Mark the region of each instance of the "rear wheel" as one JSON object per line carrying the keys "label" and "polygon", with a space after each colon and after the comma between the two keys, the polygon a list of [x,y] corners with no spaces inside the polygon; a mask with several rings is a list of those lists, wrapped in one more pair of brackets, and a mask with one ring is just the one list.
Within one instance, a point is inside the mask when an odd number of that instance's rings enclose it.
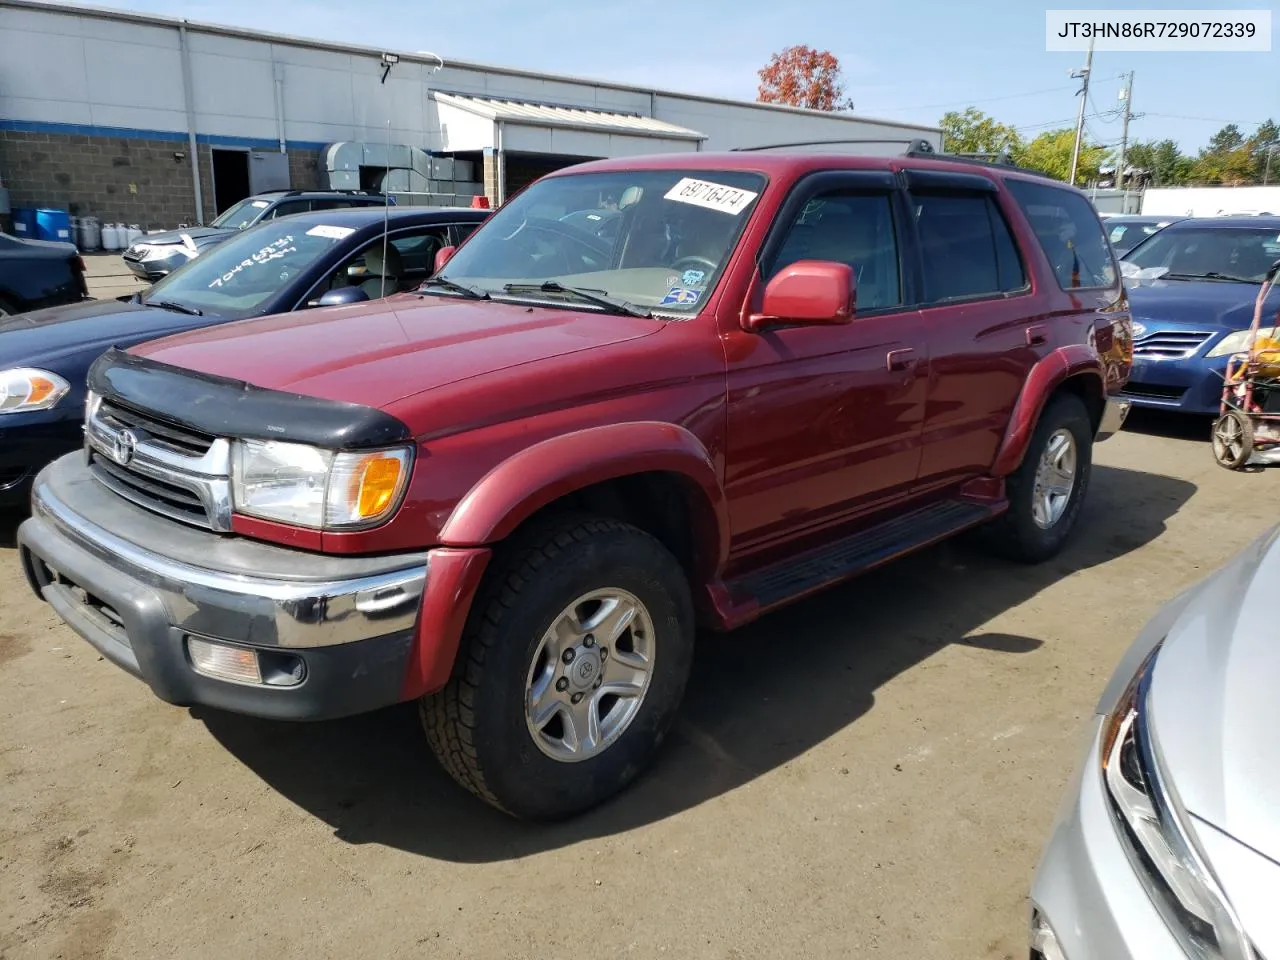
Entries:
{"label": "rear wheel", "polygon": [[1032,563],[1047,560],[1062,549],[1074,527],[1091,477],[1093,436],[1091,421],[1083,402],[1073,394],[1059,394],[1046,405],[1022,463],[1006,482],[1010,509],[987,529],[987,541],[996,552],[1015,560]]}
{"label": "rear wheel", "polygon": [[1212,434],[1212,443],[1215,460],[1226,469],[1239,470],[1247,464],[1254,450],[1254,433],[1252,421],[1249,417],[1235,410],[1228,410],[1215,422]]}
{"label": "rear wheel", "polygon": [[694,630],[690,590],[680,565],[661,543],[634,527],[610,519],[581,519],[540,529],[500,553],[472,610],[452,678],[444,690],[423,699],[420,710],[429,743],[444,767],[460,784],[494,806],[523,819],[558,819],[589,809],[625,787],[647,766],[675,718],[690,671]]}

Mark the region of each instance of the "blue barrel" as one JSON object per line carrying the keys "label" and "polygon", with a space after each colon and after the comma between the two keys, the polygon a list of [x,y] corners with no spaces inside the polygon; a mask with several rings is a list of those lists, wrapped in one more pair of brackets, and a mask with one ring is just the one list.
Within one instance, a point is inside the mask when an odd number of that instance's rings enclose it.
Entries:
{"label": "blue barrel", "polygon": [[65,210],[41,208],[36,210],[35,238],[42,240],[69,243],[74,243],[71,231],[71,221],[69,212]]}
{"label": "blue barrel", "polygon": [[12,209],[13,231],[15,236],[25,239],[36,239],[36,218],[37,211],[33,208],[20,208],[16,207]]}

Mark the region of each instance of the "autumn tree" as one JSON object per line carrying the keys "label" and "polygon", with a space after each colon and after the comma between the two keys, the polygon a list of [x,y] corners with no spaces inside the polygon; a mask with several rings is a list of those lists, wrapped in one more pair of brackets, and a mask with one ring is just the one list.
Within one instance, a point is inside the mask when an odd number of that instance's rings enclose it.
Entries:
{"label": "autumn tree", "polygon": [[1022,139],[1014,128],[998,122],[978,109],[969,106],[962,114],[952,111],[944,114],[939,123],[943,133],[944,149],[951,153],[997,154],[1006,151],[1017,154],[1023,147]]}
{"label": "autumn tree", "polygon": [[[1021,165],[1035,169],[1060,180],[1069,181],[1075,134],[1074,129],[1064,128],[1043,132],[1015,154],[1015,161]],[[1086,138],[1081,145],[1076,180],[1077,184],[1087,183],[1097,178],[1099,169],[1108,152],[1104,147],[1089,143]]]}
{"label": "autumn tree", "polygon": [[825,111],[851,110],[854,106],[844,95],[844,84],[838,59],[828,51],[820,51],[806,45],[795,45],[773,54],[768,65],[758,71],[759,84],[757,101]]}

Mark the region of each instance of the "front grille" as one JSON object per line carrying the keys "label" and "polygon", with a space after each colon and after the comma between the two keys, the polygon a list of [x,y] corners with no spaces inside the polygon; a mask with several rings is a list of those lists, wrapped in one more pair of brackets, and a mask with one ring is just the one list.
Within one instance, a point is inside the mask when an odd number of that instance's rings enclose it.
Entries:
{"label": "front grille", "polygon": [[121,496],[143,507],[189,524],[205,527],[209,526],[207,511],[197,492],[174,483],[147,477],[114,463],[92,449],[89,456],[89,467],[99,481]]}
{"label": "front grille", "polygon": [[1148,333],[1135,340],[1133,351],[1134,357],[1145,357],[1158,360],[1179,360],[1191,357],[1213,336],[1213,332],[1167,330]]}
{"label": "front grille", "polygon": [[1181,399],[1186,391],[1186,387],[1180,387],[1141,383],[1129,381],[1122,391],[1122,395],[1148,399],[1175,401]]}
{"label": "front grille", "polygon": [[90,471],[99,482],[117,495],[148,510],[187,524],[221,532],[231,530],[230,442],[182,426],[155,413],[146,412],[90,394],[86,409],[86,438]]}
{"label": "front grille", "polygon": [[199,433],[123,406],[103,401],[99,409],[99,419],[109,427],[117,430],[127,428],[144,431],[151,441],[161,447],[182,455],[200,457],[207,453],[212,446],[215,438],[205,434]]}

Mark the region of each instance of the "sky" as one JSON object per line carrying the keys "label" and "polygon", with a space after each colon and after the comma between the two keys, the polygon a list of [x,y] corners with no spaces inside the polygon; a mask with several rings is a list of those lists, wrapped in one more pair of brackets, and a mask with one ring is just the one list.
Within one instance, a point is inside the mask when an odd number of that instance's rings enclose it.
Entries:
{"label": "sky", "polygon": [[[1068,74],[1083,64],[1084,54],[1045,52],[1045,5],[1016,0],[914,0],[856,4],[845,0],[807,0],[790,8],[776,0],[537,0],[452,0],[446,3],[373,0],[96,0],[96,5],[402,51],[430,50],[445,58],[749,100],[756,98],[757,73],[774,51],[795,43],[829,50],[839,58],[856,115],[934,125],[945,111],[973,105],[1031,137],[1046,129],[1074,126],[1079,83]],[[1205,0],[1183,5],[1167,0],[1160,6],[1193,9],[1273,8],[1273,51],[1264,53],[1095,52],[1087,127],[1095,142],[1118,143],[1121,127],[1116,111],[1123,72],[1134,71],[1133,110],[1143,115],[1130,123],[1130,139],[1173,139],[1193,154],[1224,124],[1235,122],[1247,137],[1261,121],[1280,116],[1280,11],[1273,0]],[[1097,9],[1149,9],[1154,5],[1136,0],[1115,5],[1095,0]]]}

